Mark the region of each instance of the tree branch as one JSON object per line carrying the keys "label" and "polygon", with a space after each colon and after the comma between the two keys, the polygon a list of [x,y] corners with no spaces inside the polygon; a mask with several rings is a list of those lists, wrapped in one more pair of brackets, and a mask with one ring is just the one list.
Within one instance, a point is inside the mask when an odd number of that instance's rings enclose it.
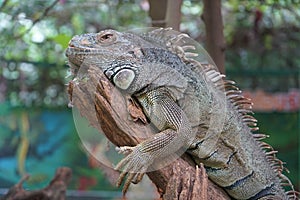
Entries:
{"label": "tree branch", "polygon": [[27,180],[29,177],[28,175],[21,179],[21,181],[10,189],[6,195],[1,199],[4,200],[33,200],[31,199],[40,200],[63,200],[65,199],[65,195],[68,183],[70,182],[71,178],[72,170],[66,167],[60,167],[62,168],[58,168],[54,177],[47,187],[44,188],[39,190],[30,191],[24,190],[22,186],[23,182]]}
{"label": "tree branch", "polygon": [[60,0],[54,0],[56,1],[52,2],[52,4],[45,8],[43,12],[40,17],[35,19],[34,21],[33,19],[32,25],[26,30],[22,33],[21,33],[13,38],[17,39],[20,38],[24,35],[30,32],[33,27],[45,17],[47,16],[49,12],[59,1]]}
{"label": "tree branch", "polygon": [[219,69],[221,73],[225,74],[225,48],[226,46],[224,37],[223,32],[223,24],[221,10],[221,0],[205,0],[203,1],[204,5],[204,9],[202,18],[205,24],[206,30],[206,44],[208,52],[212,58]]}
{"label": "tree branch", "polygon": [[[139,112],[140,109],[131,103],[130,96],[123,95],[114,87],[97,66],[91,66],[84,75],[84,78],[69,82],[68,91],[70,97],[70,101],[80,112],[83,117],[87,118],[90,123],[101,133],[105,134],[110,141],[117,146],[135,146],[144,139],[156,133],[154,129],[142,122],[143,113]],[[202,165],[197,171],[194,163],[186,153],[170,165],[162,169],[146,173],[157,187],[164,199],[199,199],[202,195],[208,199],[230,199],[223,190],[208,179]],[[128,113],[135,118],[130,118]]]}

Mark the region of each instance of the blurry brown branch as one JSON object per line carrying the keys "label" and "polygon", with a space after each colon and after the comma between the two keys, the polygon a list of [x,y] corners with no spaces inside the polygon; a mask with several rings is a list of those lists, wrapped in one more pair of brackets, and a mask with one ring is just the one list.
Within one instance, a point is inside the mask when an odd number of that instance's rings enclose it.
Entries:
{"label": "blurry brown branch", "polygon": [[28,176],[23,177],[20,182],[11,188],[10,189],[6,195],[1,199],[6,200],[33,200],[31,199],[38,200],[63,200],[65,199],[65,195],[67,188],[67,186],[71,179],[72,173],[71,169],[66,167],[60,167],[62,168],[58,168],[54,177],[47,187],[43,188],[43,189],[31,191],[25,190],[23,189],[22,184],[30,177]]}
{"label": "blurry brown branch", "polygon": [[[104,75],[98,67],[91,65],[84,75],[80,75],[81,80],[77,78],[76,81],[71,81],[68,88],[71,104],[77,108],[80,112],[93,126],[99,130],[100,134],[105,134],[108,139],[117,146],[132,146],[136,145],[144,139],[155,133],[155,130],[150,126],[146,126],[142,119],[144,118],[143,114],[137,106],[131,101],[129,96],[122,95],[110,82]],[[164,199],[198,199],[202,197],[207,197],[207,199],[230,199],[223,190],[208,179],[202,165],[198,170],[189,156],[185,154],[170,165],[162,169],[146,173],[158,189]],[[128,116],[130,112],[131,117]]]}
{"label": "blurry brown branch", "polygon": [[17,39],[20,38],[24,35],[31,31],[31,30],[35,25],[36,24],[46,17],[51,9],[61,0],[55,0],[52,4],[45,8],[41,15],[37,18],[33,20],[32,25],[26,30],[22,33],[21,33],[13,38]]}
{"label": "blurry brown branch", "polygon": [[50,6],[46,7],[44,11],[43,12],[40,17],[34,20],[31,27],[26,31],[29,32],[34,25],[40,21],[45,17],[47,16],[49,12],[59,1],[60,0],[55,0]]}

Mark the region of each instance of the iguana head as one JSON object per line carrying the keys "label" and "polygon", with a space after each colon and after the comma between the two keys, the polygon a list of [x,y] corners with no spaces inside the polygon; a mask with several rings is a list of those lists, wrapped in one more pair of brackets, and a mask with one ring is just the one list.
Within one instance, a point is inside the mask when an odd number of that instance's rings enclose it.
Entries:
{"label": "iguana head", "polygon": [[175,66],[183,65],[183,63],[178,56],[165,49],[158,44],[153,43],[146,40],[137,34],[126,32],[123,33],[112,30],[105,30],[98,33],[92,33],[74,36],[70,42],[66,52],[72,72],[76,75],[81,68],[87,67],[94,65],[101,68],[101,69],[105,74],[117,87],[130,93],[135,93],[149,86],[149,85],[157,87],[161,85],[181,88],[186,86],[186,81],[180,82],[184,78]]}

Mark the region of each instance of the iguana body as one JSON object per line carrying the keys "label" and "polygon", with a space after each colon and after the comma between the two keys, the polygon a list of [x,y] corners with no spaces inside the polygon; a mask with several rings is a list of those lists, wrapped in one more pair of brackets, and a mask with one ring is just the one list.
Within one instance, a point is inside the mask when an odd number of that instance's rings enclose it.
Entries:
{"label": "iguana body", "polygon": [[169,29],[156,29],[142,34],[124,33],[108,30],[93,34],[86,34],[74,37],[70,42],[66,54],[74,71],[78,70],[81,65],[97,64],[110,80],[121,90],[131,95],[141,106],[145,114],[153,125],[158,129],[159,133],[134,147],[120,147],[119,151],[129,153],[116,167],[117,170],[123,170],[118,183],[120,184],[128,172],[128,177],[124,187],[128,187],[131,181],[138,181],[150,166],[155,165],[155,161],[167,160],[172,155],[176,153],[180,154],[186,151],[191,154],[196,163],[203,163],[210,179],[225,189],[229,195],[236,199],[298,199],[293,190],[286,193],[282,187],[282,182],[290,184],[289,180],[282,174],[282,162],[275,158],[275,152],[268,144],[258,141],[266,136],[259,134],[251,133],[256,130],[256,120],[248,114],[250,101],[240,95],[240,90],[235,87],[232,81],[227,81],[208,63],[204,64],[198,54],[191,52],[198,48],[187,35],[177,33]]}

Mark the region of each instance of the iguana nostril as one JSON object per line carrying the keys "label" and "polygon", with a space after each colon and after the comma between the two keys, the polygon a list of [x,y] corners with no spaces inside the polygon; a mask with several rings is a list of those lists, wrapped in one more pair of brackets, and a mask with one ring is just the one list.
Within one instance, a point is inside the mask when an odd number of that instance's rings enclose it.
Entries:
{"label": "iguana nostril", "polygon": [[82,39],[80,43],[83,45],[89,45],[90,43],[91,42],[87,39],[83,39],[83,41]]}

